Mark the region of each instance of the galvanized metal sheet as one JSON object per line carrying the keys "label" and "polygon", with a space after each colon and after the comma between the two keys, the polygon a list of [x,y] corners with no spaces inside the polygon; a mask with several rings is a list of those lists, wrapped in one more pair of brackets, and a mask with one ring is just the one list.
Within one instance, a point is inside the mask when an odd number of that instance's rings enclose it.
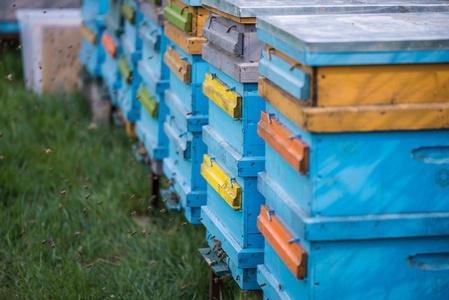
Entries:
{"label": "galvanized metal sheet", "polygon": [[381,0],[285,0],[281,1],[277,0],[201,0],[202,4],[219,10],[230,15],[240,18],[247,18],[265,15],[299,15],[308,14],[363,13],[371,13],[420,12],[436,12],[449,11],[449,5],[448,1],[440,0],[405,0],[401,1]]}
{"label": "galvanized metal sheet", "polygon": [[16,15],[16,11],[19,9],[36,9],[43,8],[41,9],[60,8],[80,8],[80,1],[78,0],[24,0],[20,0],[10,1],[2,0],[0,3],[0,21],[4,22],[17,20]]}
{"label": "galvanized metal sheet", "polygon": [[381,53],[388,52],[435,51],[449,51],[449,13],[414,13],[410,14],[380,14],[325,16],[266,16],[257,20],[258,37],[270,45],[274,38],[284,43],[286,48],[294,48],[296,52],[309,53],[317,52],[338,53],[371,52]]}

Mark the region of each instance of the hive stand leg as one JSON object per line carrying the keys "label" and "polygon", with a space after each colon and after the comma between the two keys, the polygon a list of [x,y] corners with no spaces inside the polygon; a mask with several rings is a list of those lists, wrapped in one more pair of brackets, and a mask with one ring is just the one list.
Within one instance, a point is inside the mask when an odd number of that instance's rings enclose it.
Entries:
{"label": "hive stand leg", "polygon": [[221,299],[220,296],[223,292],[223,282],[210,268],[210,272],[209,291],[209,300],[219,300]]}

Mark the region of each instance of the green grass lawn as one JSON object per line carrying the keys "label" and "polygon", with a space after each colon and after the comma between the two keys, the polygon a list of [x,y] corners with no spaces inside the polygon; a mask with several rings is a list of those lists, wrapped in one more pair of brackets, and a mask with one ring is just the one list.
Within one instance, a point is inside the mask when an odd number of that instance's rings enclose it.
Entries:
{"label": "green grass lawn", "polygon": [[[125,298],[130,299],[207,299],[209,268],[196,249],[207,246],[204,242],[205,230],[199,226],[180,226],[185,220],[181,214],[160,213],[159,209],[147,210],[149,199],[149,167],[135,161],[131,148],[131,142],[121,128],[91,128],[88,106],[77,95],[39,96],[25,90],[21,70],[20,53],[14,46],[0,53],[0,180],[0,299],[22,298],[85,299]],[[243,294],[232,279],[225,279],[224,299],[255,298],[252,294]]]}

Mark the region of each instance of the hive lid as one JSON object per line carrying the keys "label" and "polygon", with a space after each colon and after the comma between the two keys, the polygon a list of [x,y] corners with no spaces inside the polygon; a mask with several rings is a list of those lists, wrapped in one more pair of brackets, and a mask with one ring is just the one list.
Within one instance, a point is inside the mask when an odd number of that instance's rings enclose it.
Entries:
{"label": "hive lid", "polygon": [[253,18],[257,16],[268,15],[293,15],[333,13],[375,13],[416,12],[436,12],[449,11],[449,2],[442,0],[404,0],[400,1],[382,0],[281,0],[201,0],[202,4],[210,7],[232,16],[239,18]]}
{"label": "hive lid", "polygon": [[365,64],[417,63],[426,63],[449,62],[449,13],[412,13],[408,14],[382,14],[348,15],[270,16],[262,17],[257,21],[258,35],[259,39],[303,64],[308,65],[342,65]]}

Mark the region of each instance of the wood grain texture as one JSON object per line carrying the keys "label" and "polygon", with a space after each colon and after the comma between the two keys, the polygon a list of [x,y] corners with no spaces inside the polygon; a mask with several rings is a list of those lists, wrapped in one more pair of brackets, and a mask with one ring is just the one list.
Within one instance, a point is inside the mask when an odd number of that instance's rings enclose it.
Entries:
{"label": "wood grain texture", "polygon": [[297,99],[284,91],[264,77],[259,77],[259,95],[274,106],[278,110],[297,125],[307,131],[317,133],[346,132],[359,132],[405,130],[445,129],[449,128],[449,103],[404,104],[388,105],[333,106],[329,107],[309,107],[303,104]]}
{"label": "wood grain texture", "polygon": [[196,55],[202,55],[202,46],[207,40],[201,37],[194,36],[187,33],[183,31],[167,20],[164,24],[164,35],[177,45],[183,50],[189,54]]}
{"label": "wood grain texture", "polygon": [[206,154],[204,157],[203,163],[201,165],[201,174],[206,180],[229,205],[234,209],[241,209],[241,196],[242,188],[232,179],[232,188],[230,184],[231,178],[222,168],[219,164],[212,159],[211,161],[211,156]]}
{"label": "wood grain texture", "polygon": [[236,92],[232,90],[227,90],[229,87],[222,81],[218,77],[214,77],[212,80],[210,73],[206,73],[205,80],[203,83],[202,88],[203,94],[216,104],[228,114],[234,118],[242,118],[242,97]]}
{"label": "wood grain texture", "polygon": [[247,18],[240,18],[223,12],[215,8],[213,8],[209,6],[203,5],[204,8],[214,13],[237,22],[245,24],[256,24],[256,19],[255,17]]}
{"label": "wood grain texture", "polygon": [[117,110],[123,123],[125,124],[125,128],[127,135],[131,138],[138,138],[138,137],[135,130],[135,123],[130,123],[132,122],[127,121],[122,112],[119,106],[117,106]]}
{"label": "wood grain texture", "polygon": [[81,36],[87,40],[87,41],[93,45],[97,45],[97,34],[89,29],[85,24],[82,24],[80,28],[80,32]]}
{"label": "wood grain texture", "polygon": [[[189,20],[185,25],[178,26],[176,23],[179,28],[189,33],[194,36],[198,37],[202,37],[202,30],[205,24],[205,20],[208,16],[209,11],[200,6],[189,6],[178,0],[173,0],[167,2],[166,8],[168,8],[167,14],[172,8],[176,11],[179,11],[178,16],[183,8],[183,15],[188,16]],[[172,21],[172,17],[179,19],[175,13],[169,19],[165,14],[165,8],[164,10],[164,17],[170,21]]]}
{"label": "wood grain texture", "polygon": [[117,58],[118,47],[117,45],[107,31],[104,31],[101,39],[101,43],[104,48],[109,55],[113,58]]}
{"label": "wood grain texture", "polygon": [[282,260],[299,281],[307,276],[307,253],[298,240],[290,243],[287,242],[295,238],[282,223],[274,213],[270,213],[270,208],[265,205],[261,205],[261,212],[257,219],[257,226],[260,231],[267,241],[273,248]]}
{"label": "wood grain texture", "polygon": [[164,55],[164,62],[175,74],[182,82],[186,83],[190,83],[191,81],[191,64],[186,60],[181,59],[181,57],[179,53],[174,49],[170,50],[170,49],[167,45],[167,50],[165,54]]}
{"label": "wood grain texture", "polygon": [[261,114],[261,119],[258,125],[258,135],[262,138],[292,166],[296,171],[303,173],[307,173],[309,169],[309,148],[307,144],[302,141],[299,137],[292,137],[294,134],[275,118],[271,118],[268,112],[263,111]]}

